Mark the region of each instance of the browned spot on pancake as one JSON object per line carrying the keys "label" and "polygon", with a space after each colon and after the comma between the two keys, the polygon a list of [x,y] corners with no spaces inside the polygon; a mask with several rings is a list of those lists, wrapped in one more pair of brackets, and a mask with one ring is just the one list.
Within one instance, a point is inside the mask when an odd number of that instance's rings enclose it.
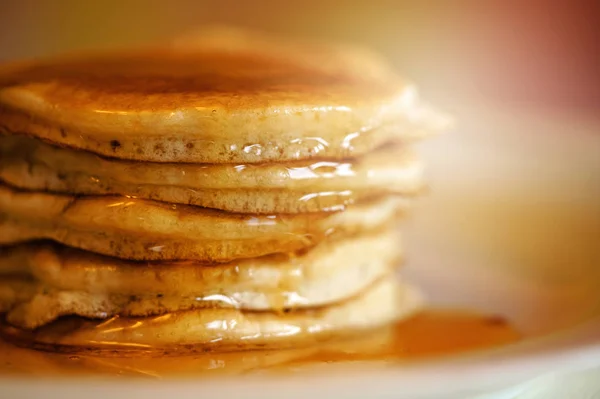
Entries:
{"label": "browned spot on pancake", "polygon": [[159,144],[155,144],[154,149],[155,153],[160,154],[164,154],[166,151],[164,145],[161,143],[157,143]]}

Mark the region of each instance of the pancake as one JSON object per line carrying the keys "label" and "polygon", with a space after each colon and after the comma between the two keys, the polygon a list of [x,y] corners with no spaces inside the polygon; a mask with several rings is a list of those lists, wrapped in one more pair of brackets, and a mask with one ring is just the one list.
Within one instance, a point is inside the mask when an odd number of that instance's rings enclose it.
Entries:
{"label": "pancake", "polygon": [[114,315],[129,316],[145,316],[205,307],[230,307],[254,310],[278,310],[321,306],[342,301],[359,293],[390,272],[399,264],[402,252],[397,232],[386,230],[370,235],[353,237],[339,242],[323,242],[313,249],[297,256],[273,255],[223,264],[209,265],[191,261],[181,262],[139,263],[95,255],[91,253],[50,244],[26,244],[2,249],[0,253],[0,312],[8,312],[7,319],[11,324],[24,328],[36,328],[60,316],[73,314],[93,318],[106,318]]}
{"label": "pancake", "polygon": [[[213,42],[196,37],[193,44],[162,45],[152,48],[86,54],[5,65],[0,72],[0,131],[37,137],[57,144],[86,150],[110,157],[154,162],[247,163],[298,160],[313,158],[343,159],[365,153],[389,142],[410,141],[447,127],[448,119],[420,105],[415,87],[392,74],[387,66],[367,53],[354,52],[348,57],[343,49],[318,46],[316,51],[306,51],[306,46],[289,46],[285,54],[257,46],[257,42],[237,40],[234,46],[215,46]],[[294,52],[303,56],[289,57]]]}
{"label": "pancake", "polygon": [[105,51],[4,64],[0,71],[0,335],[22,345],[45,350],[121,355],[129,351],[157,354],[302,346],[335,337],[362,334],[413,314],[421,306],[421,295],[397,279],[395,269],[403,255],[395,226],[424,187],[422,165],[409,149],[411,143],[448,127],[450,119],[421,103],[414,85],[396,76],[379,56],[355,47],[292,41],[236,30],[216,30],[136,49]]}
{"label": "pancake", "polygon": [[246,164],[186,164],[121,161],[103,158],[90,153],[52,146],[41,141],[20,136],[0,136],[0,178],[11,185],[26,189],[90,195],[120,194],[174,203],[190,204],[236,212],[251,213],[304,213],[340,209],[349,204],[371,197],[388,193],[415,195],[422,187],[422,165],[410,151],[392,146],[367,154],[360,158],[341,161],[316,160],[281,163]]}
{"label": "pancake", "polygon": [[158,260],[187,259],[223,262],[240,258],[248,258],[275,253],[290,252],[313,246],[327,237],[341,237],[379,228],[396,220],[407,208],[407,199],[397,197],[389,197],[352,207],[342,212],[299,214],[256,215],[232,213],[185,205],[168,204],[154,201],[122,197],[80,197],[21,191],[5,186],[0,186],[0,244],[6,245],[28,240],[51,239],[66,245],[121,258],[139,260]]}
{"label": "pancake", "polygon": [[135,318],[115,317],[101,322],[75,318],[63,319],[29,332],[5,324],[0,327],[4,335],[22,344],[39,348],[64,351],[97,350],[112,351],[119,348],[121,354],[129,350],[175,351],[182,349],[205,351],[213,349],[229,350],[306,345],[335,336],[356,334],[411,315],[421,306],[421,296],[411,288],[398,282],[395,277],[391,276],[377,283],[360,296],[340,304],[316,309],[298,310],[284,314],[268,312],[247,312],[234,309],[205,309],[172,313],[150,318]]}

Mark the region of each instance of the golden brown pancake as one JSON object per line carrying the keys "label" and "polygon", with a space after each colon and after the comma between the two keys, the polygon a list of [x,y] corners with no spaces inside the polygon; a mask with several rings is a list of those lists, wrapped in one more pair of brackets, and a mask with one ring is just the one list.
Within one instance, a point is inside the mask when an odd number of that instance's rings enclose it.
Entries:
{"label": "golden brown pancake", "polygon": [[169,313],[160,316],[144,318],[115,317],[104,321],[94,321],[77,318],[63,319],[29,332],[4,324],[0,327],[3,334],[17,340],[22,344],[33,345],[39,348],[66,351],[91,350],[136,350],[173,351],[197,347],[202,351],[214,349],[227,350],[306,345],[334,336],[353,334],[389,323],[397,319],[413,314],[421,305],[421,296],[411,288],[398,282],[396,277],[390,276],[377,283],[360,296],[339,304],[327,307],[294,311],[289,313],[249,312],[232,309],[217,308]]}
{"label": "golden brown pancake", "polygon": [[395,220],[407,207],[406,199],[395,197],[387,197],[380,200],[350,207],[343,212],[263,215],[238,214],[185,205],[166,204],[161,202],[121,197],[80,197],[21,191],[0,185],[0,244],[13,244],[22,241],[38,239],[51,239],[67,245],[106,255],[135,260],[155,260],[186,259],[223,262],[234,259],[255,257],[273,253],[290,252],[310,247],[328,237],[345,236],[378,228]]}
{"label": "golden brown pancake", "polygon": [[402,254],[394,226],[423,187],[421,165],[407,147],[409,143],[448,127],[449,119],[422,104],[413,85],[396,76],[380,57],[355,47],[284,41],[243,31],[217,30],[143,48],[82,54],[0,65],[0,314],[0,333],[35,348],[70,351],[142,350],[160,354],[190,348],[201,351],[293,346],[347,334],[356,334],[410,315],[420,306],[420,296],[396,278],[394,270]]}
{"label": "golden brown pancake", "polygon": [[281,163],[246,164],[196,164],[156,163],[114,160],[103,158],[91,153],[52,146],[37,140],[19,136],[0,136],[0,179],[14,186],[26,189],[90,195],[118,194],[175,203],[190,204],[242,213],[290,213],[338,210],[351,203],[386,194],[415,195],[422,187],[422,165],[410,151],[392,146],[367,154],[360,158],[341,161],[316,160]]}
{"label": "golden brown pancake", "polygon": [[324,242],[306,253],[292,256],[273,255],[221,264],[203,264],[191,261],[146,263],[126,261],[50,244],[26,244],[2,249],[0,253],[0,312],[8,312],[7,319],[11,324],[24,328],[36,328],[60,316],[73,314],[94,318],[106,318],[114,315],[129,316],[147,316],[182,310],[210,307],[229,307],[257,310],[278,310],[321,306],[341,301],[356,295],[398,266],[401,255],[400,241],[396,232],[387,230],[364,236],[358,236],[338,242]]}
{"label": "golden brown pancake", "polygon": [[156,162],[249,163],[320,158],[340,159],[364,153],[392,141],[409,141],[447,126],[447,120],[419,104],[415,88],[392,74],[387,67],[367,53],[353,52],[348,58],[340,48],[328,53],[328,47],[309,52],[302,46],[297,49],[302,56],[289,57],[295,50],[291,44],[285,55],[278,51],[256,50],[256,43],[237,40],[233,47],[215,45],[198,37],[193,44],[165,45],[153,48],[69,56],[5,66],[0,71],[0,130],[6,133],[30,135],[61,145],[87,150],[111,157]]}

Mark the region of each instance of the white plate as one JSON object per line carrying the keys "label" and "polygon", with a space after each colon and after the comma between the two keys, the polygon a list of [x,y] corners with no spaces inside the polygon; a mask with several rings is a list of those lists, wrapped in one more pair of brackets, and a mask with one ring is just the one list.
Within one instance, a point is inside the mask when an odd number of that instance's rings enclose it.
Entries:
{"label": "white plate", "polygon": [[521,343],[469,355],[388,366],[362,363],[319,367],[302,374],[222,377],[199,381],[57,380],[0,379],[0,397],[95,398],[210,398],[306,398],[315,397],[360,398],[388,397],[403,398],[456,398],[500,390],[494,397],[512,397],[526,381],[552,373],[572,371],[600,365],[600,122],[574,113],[493,112],[468,107],[456,111],[460,123],[458,132],[421,144],[421,151],[430,164],[431,194],[421,201],[406,227],[409,262],[404,274],[423,287],[433,305],[503,314],[529,336]]}

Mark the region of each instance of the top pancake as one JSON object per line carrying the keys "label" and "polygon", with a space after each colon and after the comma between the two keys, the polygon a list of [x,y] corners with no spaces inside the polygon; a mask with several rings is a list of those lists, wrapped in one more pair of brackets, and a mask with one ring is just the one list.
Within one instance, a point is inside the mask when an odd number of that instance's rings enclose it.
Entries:
{"label": "top pancake", "polygon": [[364,153],[388,141],[415,138],[444,125],[445,120],[417,105],[415,89],[392,74],[386,64],[371,54],[350,48],[298,43],[283,44],[263,36],[243,33],[235,35],[204,36],[151,48],[65,57],[7,65],[0,70],[0,130],[13,134],[26,134],[59,144],[87,150],[110,157],[157,162],[247,163],[305,159],[314,157],[339,159]]}

